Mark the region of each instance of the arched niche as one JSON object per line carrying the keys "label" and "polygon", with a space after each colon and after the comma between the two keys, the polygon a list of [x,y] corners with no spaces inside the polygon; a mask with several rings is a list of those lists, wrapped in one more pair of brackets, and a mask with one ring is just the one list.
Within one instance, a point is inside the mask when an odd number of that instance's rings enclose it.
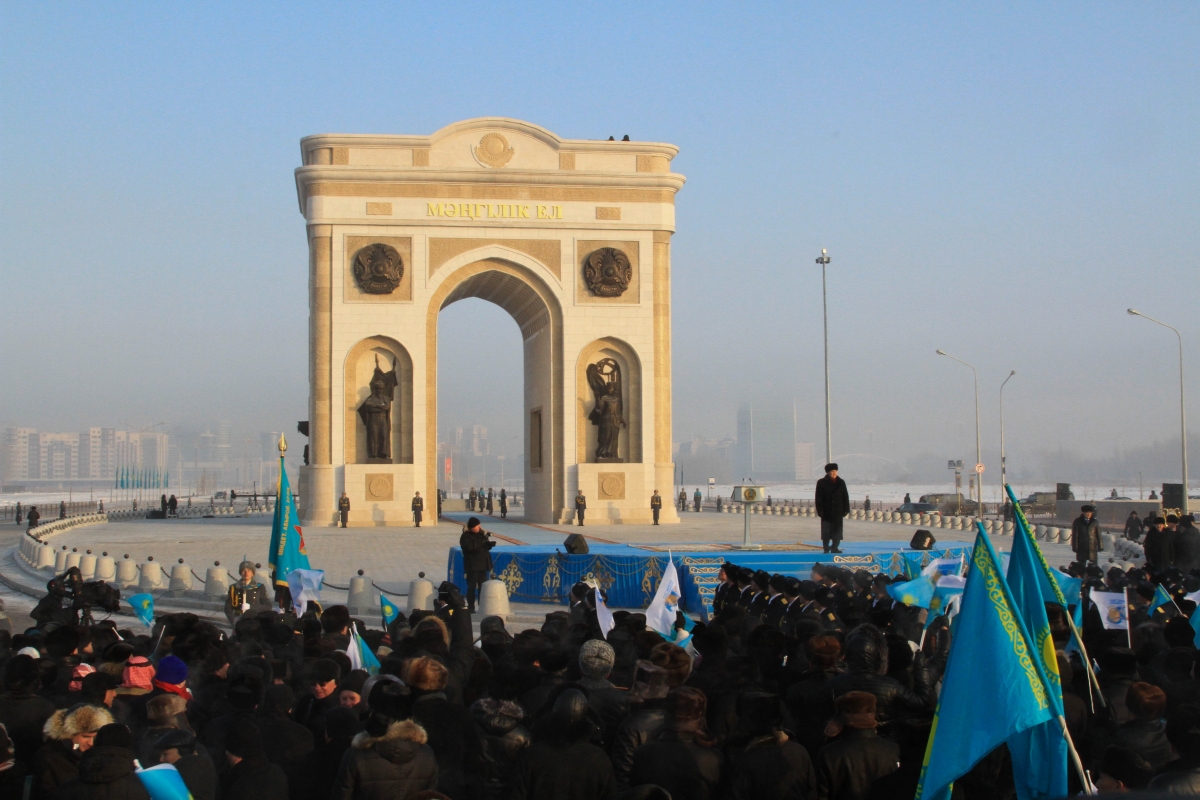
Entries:
{"label": "arched niche", "polygon": [[576,431],[578,463],[596,463],[595,451],[597,447],[599,430],[588,418],[595,406],[595,397],[587,379],[587,367],[605,358],[613,358],[620,367],[622,379],[622,400],[626,425],[619,431],[618,456],[622,463],[642,463],[642,388],[641,361],[636,352],[628,343],[613,337],[605,337],[591,342],[582,349],[577,360],[576,381]]}
{"label": "arched niche", "polygon": [[357,410],[370,394],[370,382],[374,373],[376,355],[382,371],[387,372],[395,359],[398,380],[392,407],[392,464],[412,464],[414,451],[413,442],[413,362],[408,350],[396,340],[383,336],[377,335],[359,341],[349,352],[345,361],[344,411],[345,427],[345,464],[367,464],[366,430]]}

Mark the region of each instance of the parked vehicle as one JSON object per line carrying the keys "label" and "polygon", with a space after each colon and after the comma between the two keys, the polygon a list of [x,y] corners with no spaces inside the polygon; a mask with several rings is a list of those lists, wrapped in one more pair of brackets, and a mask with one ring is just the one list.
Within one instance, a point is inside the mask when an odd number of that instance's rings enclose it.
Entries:
{"label": "parked vehicle", "polygon": [[948,494],[934,494],[924,495],[919,498],[920,502],[934,506],[939,513],[945,515],[953,515],[960,514],[967,515],[974,514],[977,506],[977,502],[961,494],[946,493]]}
{"label": "parked vehicle", "polygon": [[896,510],[901,513],[924,514],[930,514],[937,513],[938,509],[936,505],[926,502],[911,502],[900,505]]}
{"label": "parked vehicle", "polygon": [[1031,493],[1028,497],[1021,500],[1021,506],[1026,514],[1041,514],[1054,513],[1056,510],[1056,504],[1057,496],[1056,492],[1037,492]]}

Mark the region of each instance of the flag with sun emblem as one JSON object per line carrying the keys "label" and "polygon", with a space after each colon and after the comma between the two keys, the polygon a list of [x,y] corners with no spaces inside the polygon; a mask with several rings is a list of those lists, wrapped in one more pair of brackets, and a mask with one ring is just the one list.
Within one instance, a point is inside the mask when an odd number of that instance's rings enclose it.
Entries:
{"label": "flag with sun emblem", "polygon": [[396,605],[391,602],[383,593],[380,594],[381,608],[381,612],[383,619],[385,629],[392,624],[397,618],[399,614],[399,610]]}
{"label": "flag with sun emblem", "polygon": [[148,627],[153,627],[154,607],[154,599],[152,595],[148,593],[142,593],[128,597],[127,600],[130,604],[135,614],[140,621]]}
{"label": "flag with sun emblem", "polygon": [[666,637],[673,637],[680,598],[682,594],[676,568],[669,552],[668,561],[655,595],[646,612],[646,625]]}

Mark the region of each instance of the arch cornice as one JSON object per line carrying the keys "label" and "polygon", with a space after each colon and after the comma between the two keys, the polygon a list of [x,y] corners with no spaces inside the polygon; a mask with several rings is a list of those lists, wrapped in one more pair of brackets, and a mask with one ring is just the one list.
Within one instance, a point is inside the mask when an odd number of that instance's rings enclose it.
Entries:
{"label": "arch cornice", "polygon": [[[558,303],[558,293],[562,288],[561,278],[547,265],[525,252],[499,244],[489,244],[449,258],[429,277],[428,287],[434,289],[435,296],[446,283],[455,279],[455,273],[467,266],[477,262],[493,261],[508,262],[527,271],[531,277],[540,283],[545,293],[551,297]],[[456,285],[471,276],[467,275],[456,280]],[[554,243],[558,244],[558,239],[551,239]],[[438,302],[445,299],[444,294]]]}

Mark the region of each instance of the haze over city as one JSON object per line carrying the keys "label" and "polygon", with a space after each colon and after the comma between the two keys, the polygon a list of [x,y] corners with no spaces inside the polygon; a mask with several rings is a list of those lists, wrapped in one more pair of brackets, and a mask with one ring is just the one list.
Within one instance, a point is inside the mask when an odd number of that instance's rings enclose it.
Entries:
{"label": "haze over city", "polygon": [[[431,133],[455,120],[488,115],[529,119],[563,137],[671,142],[681,148],[670,168],[688,178],[678,195],[673,254],[674,441],[699,448],[737,435],[742,406],[795,408],[795,436],[824,458],[821,272],[813,260],[827,247],[833,450],[849,480],[944,480],[949,457],[974,461],[975,427],[970,369],[934,354],[939,347],[979,368],[984,459],[993,486],[999,471],[998,391],[1005,376],[1006,441],[1010,473],[1024,481],[1109,481],[1126,487],[1179,479],[1179,352],[1172,332],[1125,314],[1129,306],[1176,326],[1183,335],[1191,419],[1200,419],[1196,253],[1200,252],[1200,10],[1194,4],[1067,4],[978,8],[772,4],[746,8],[594,4],[565,19],[549,4],[483,5],[450,17],[438,6],[354,4],[320,17],[290,6],[207,5],[201,8],[6,6],[0,31],[0,142],[0,270],[6,291],[0,425],[63,432],[105,427],[201,433],[224,422],[257,453],[263,432],[292,432],[307,413],[308,252],[293,180],[302,135],[330,132]],[[485,426],[492,455],[521,456],[521,336],[500,307],[471,298],[440,314],[439,427],[445,441],[460,427]]]}

